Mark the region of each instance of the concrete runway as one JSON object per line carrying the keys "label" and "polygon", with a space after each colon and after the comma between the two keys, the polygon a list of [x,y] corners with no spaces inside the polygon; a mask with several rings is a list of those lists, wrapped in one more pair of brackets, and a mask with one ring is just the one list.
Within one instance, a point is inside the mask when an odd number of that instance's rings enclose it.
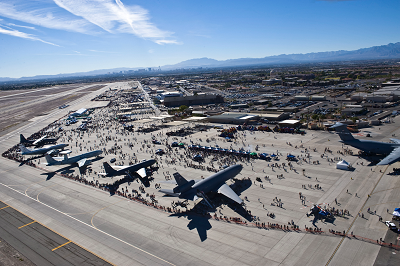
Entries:
{"label": "concrete runway", "polygon": [[[325,265],[373,265],[381,249],[387,249],[373,243],[326,234],[318,235],[279,230],[268,230],[218,221],[197,216],[186,216],[172,215],[116,195],[112,196],[107,192],[55,175],[48,180],[45,171],[0,157],[0,199],[37,221],[104,259],[116,265]],[[250,177],[254,180],[257,175],[270,174],[272,182],[263,182],[264,188],[254,184],[240,195],[248,197],[247,207],[264,222],[285,224],[293,219],[304,230],[304,226],[313,227],[312,222],[305,214],[313,203],[328,203],[332,206],[350,210],[351,216],[344,218],[337,217],[333,223],[317,221],[316,225],[325,231],[332,230],[352,232],[356,235],[377,239],[385,237],[387,229],[378,219],[378,215],[366,214],[366,208],[371,207],[387,221],[391,216],[385,211],[399,206],[400,198],[397,189],[400,185],[397,176],[387,175],[394,166],[366,166],[366,160],[355,156],[331,155],[344,157],[356,167],[355,171],[342,171],[319,157],[325,146],[335,151],[341,148],[336,134],[308,130],[305,136],[286,134],[273,134],[257,133],[248,137],[251,145],[268,144],[270,150],[277,149],[282,153],[302,154],[301,150],[285,144],[289,142],[315,147],[319,152],[312,153],[313,160],[320,159],[321,165],[303,163],[295,168],[304,169],[307,176],[268,167],[266,162],[258,161],[252,166],[248,163],[242,171],[241,177]],[[0,138],[0,150],[4,151],[18,142],[19,131],[29,136],[65,114],[58,110],[20,129]],[[156,182],[163,180],[162,171],[173,173],[175,169],[188,179],[211,174],[197,169],[185,168],[179,164],[171,165],[164,164],[164,168],[154,175]],[[400,122],[396,117],[395,124],[385,125],[379,133],[382,138],[390,136],[393,132],[400,133],[396,123]],[[85,106],[85,101],[100,93],[96,91],[70,104],[75,110]],[[163,197],[152,187],[146,190],[156,194],[160,203],[166,206],[174,199]],[[284,201],[284,209],[268,205],[276,195]],[[324,190],[301,189],[302,184],[320,184]],[[261,202],[267,203],[267,210],[276,214],[276,219],[268,218]],[[298,198],[299,191],[307,196],[306,206],[301,205]],[[236,214],[227,207],[217,209],[230,217]],[[189,137],[194,140],[204,137],[204,132],[198,132]],[[150,159],[152,154],[142,152],[139,159]],[[93,169],[100,172],[101,161],[92,164]],[[135,135],[139,140],[148,139],[149,135]],[[129,187],[137,189],[138,184],[134,181]],[[285,179],[274,178],[279,174],[285,174]],[[364,219],[357,216],[360,211],[366,215]],[[215,135],[217,130],[210,130],[206,134]],[[92,136],[84,142],[95,140],[96,136]],[[116,155],[106,155],[107,161]],[[217,142],[222,148],[227,143]],[[60,169],[54,166],[51,171]],[[334,204],[336,198],[340,205]],[[392,254],[396,259],[398,254]]]}

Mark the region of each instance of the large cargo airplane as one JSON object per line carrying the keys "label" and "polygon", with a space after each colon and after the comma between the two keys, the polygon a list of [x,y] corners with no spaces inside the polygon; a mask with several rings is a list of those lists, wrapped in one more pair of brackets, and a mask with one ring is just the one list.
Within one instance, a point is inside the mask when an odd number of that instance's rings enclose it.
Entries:
{"label": "large cargo airplane", "polygon": [[340,143],[341,142],[347,145],[351,146],[368,153],[388,155],[376,165],[387,165],[395,162],[400,159],[400,140],[396,139],[389,139],[394,143],[389,143],[369,140],[355,139],[347,128],[347,124],[339,123],[339,122],[334,125],[330,128],[334,128],[337,133],[341,139]]}
{"label": "large cargo airplane", "polygon": [[46,154],[45,158],[47,162],[46,165],[50,166],[54,165],[77,164],[79,168],[80,168],[90,163],[90,160],[86,160],[89,158],[99,156],[104,151],[100,150],[97,150],[71,157],[68,157],[68,153],[72,152],[71,151],[59,152],[65,156],[63,157],[54,158],[47,154]]}
{"label": "large cargo airplane", "polygon": [[147,175],[145,169],[145,168],[150,166],[156,163],[156,160],[152,159],[150,160],[146,160],[139,163],[133,165],[123,166],[116,166],[112,167],[106,162],[103,163],[104,169],[105,169],[105,173],[99,173],[99,175],[103,175],[105,177],[111,177],[123,175],[126,175],[133,179],[132,172],[136,172],[140,177],[145,178]]}
{"label": "large cargo airplane", "polygon": [[172,190],[164,189],[158,190],[170,196],[180,197],[179,198],[192,200],[194,201],[201,197],[211,206],[207,198],[206,194],[210,192],[216,192],[222,194],[240,204],[244,201],[224,182],[240,173],[243,167],[243,166],[238,164],[226,168],[213,175],[201,180],[197,182],[193,180],[188,181],[184,178],[178,173],[174,173],[173,175],[175,179],[178,186]]}
{"label": "large cargo airplane", "polygon": [[41,146],[43,145],[57,142],[58,138],[46,138],[46,136],[44,136],[36,140],[27,140],[21,133],[20,136],[20,144],[31,146],[32,145],[37,146]]}
{"label": "large cargo airplane", "polygon": [[22,155],[39,155],[47,153],[52,151],[55,150],[63,149],[65,147],[69,145],[67,144],[60,144],[54,145],[47,147],[31,149],[26,148],[23,144],[20,144],[19,147],[21,151],[19,153]]}

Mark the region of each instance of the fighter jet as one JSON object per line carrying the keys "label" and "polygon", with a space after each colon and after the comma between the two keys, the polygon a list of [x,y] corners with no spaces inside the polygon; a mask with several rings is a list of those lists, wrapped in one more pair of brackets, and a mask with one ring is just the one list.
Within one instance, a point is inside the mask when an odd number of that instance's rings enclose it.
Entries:
{"label": "fighter jet", "polygon": [[[133,165],[123,166],[114,166],[114,167],[119,169],[115,169],[108,164],[107,162],[103,162],[104,170],[105,168],[105,173],[99,173],[99,175],[103,175],[105,177],[111,177],[123,175],[126,175],[133,179],[132,172],[136,172],[141,178],[144,178],[147,176],[145,168],[150,166],[157,162],[153,159],[150,160],[145,160],[139,163]],[[142,183],[144,181],[141,179]]]}
{"label": "fighter jet", "polygon": [[206,194],[210,192],[216,192],[222,194],[240,204],[243,202],[239,197],[225,182],[229,179],[234,177],[239,174],[243,167],[243,166],[238,164],[226,168],[211,176],[201,180],[197,182],[193,180],[188,181],[184,178],[178,173],[174,173],[173,175],[175,179],[178,186],[172,190],[164,189],[158,190],[170,196],[180,197],[179,198],[192,200],[194,201],[201,197],[205,200],[208,205],[212,206],[207,197]]}
{"label": "fighter jet", "polygon": [[30,146],[34,145],[35,146],[41,146],[47,144],[54,143],[59,139],[57,138],[46,138],[46,136],[44,136],[36,140],[27,140],[21,133],[20,136],[20,144],[22,144]]}
{"label": "fighter jet", "polygon": [[26,148],[23,144],[20,144],[19,147],[21,151],[19,153],[22,155],[39,155],[51,152],[51,151],[56,150],[62,149],[67,146],[69,145],[67,144],[59,144],[41,148],[31,149]]}
{"label": "fighter jet", "polygon": [[98,156],[102,154],[102,150],[95,150],[97,151],[93,151],[86,153],[82,154],[72,157],[68,157],[68,154],[72,151],[67,151],[61,152],[59,152],[65,156],[63,157],[54,158],[47,154],[46,154],[45,158],[47,162],[48,163],[44,163],[49,166],[56,165],[73,164],[77,164],[79,168],[83,167],[91,162],[89,161],[91,160],[86,160],[89,158]]}
{"label": "fighter jet", "polygon": [[394,143],[389,143],[376,141],[357,139],[355,139],[347,128],[347,125],[338,122],[333,127],[338,134],[341,139],[340,143],[341,142],[347,145],[351,146],[368,153],[388,155],[376,165],[387,165],[395,162],[400,159],[400,140],[396,139],[389,139]]}

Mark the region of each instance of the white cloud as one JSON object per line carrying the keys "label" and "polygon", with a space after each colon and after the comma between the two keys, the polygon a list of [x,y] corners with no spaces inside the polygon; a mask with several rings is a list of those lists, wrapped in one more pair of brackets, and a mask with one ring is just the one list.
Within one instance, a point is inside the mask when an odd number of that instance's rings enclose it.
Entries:
{"label": "white cloud", "polygon": [[162,45],[165,44],[182,44],[174,40],[155,40],[155,43]]}
{"label": "white cloud", "polygon": [[0,15],[7,18],[16,20],[35,25],[41,26],[46,28],[62,30],[84,33],[88,33],[90,25],[86,20],[82,19],[78,19],[59,16],[60,15],[55,16],[51,11],[54,11],[54,9],[45,8],[37,9],[27,8],[26,5],[9,4],[9,3],[0,2]]}
{"label": "white cloud", "polygon": [[36,28],[28,26],[17,25],[13,23],[8,23],[7,25],[11,26],[24,28],[34,30],[36,30]]}
{"label": "white cloud", "polygon": [[96,25],[108,32],[113,33],[130,33],[145,39],[150,39],[159,44],[167,44],[178,43],[174,40],[165,40],[165,38],[169,38],[172,34],[171,32],[161,30],[151,23],[149,18],[148,11],[138,6],[125,6],[121,0],[53,0],[57,5],[75,15],[79,16]]}
{"label": "white cloud", "polygon": [[97,53],[109,53],[114,54],[118,52],[111,52],[107,51],[95,50],[92,49],[90,50],[89,51]]}
{"label": "white cloud", "polygon": [[38,41],[55,46],[60,47],[59,45],[49,42],[43,40],[31,34],[29,34],[15,30],[12,29],[8,30],[0,27],[0,33],[9,35],[26,39],[35,40],[33,41]]}

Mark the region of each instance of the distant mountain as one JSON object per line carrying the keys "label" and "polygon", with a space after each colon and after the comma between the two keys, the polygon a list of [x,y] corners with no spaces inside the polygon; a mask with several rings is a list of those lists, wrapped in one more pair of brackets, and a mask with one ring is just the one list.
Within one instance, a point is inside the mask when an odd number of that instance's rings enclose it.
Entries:
{"label": "distant mountain", "polygon": [[112,69],[106,69],[96,70],[85,72],[68,73],[52,75],[39,75],[30,77],[12,78],[4,77],[0,77],[0,82],[19,81],[29,80],[50,79],[64,78],[75,77],[94,76],[98,75],[102,75],[110,73],[117,73],[121,71],[125,71],[141,69],[139,68],[114,68]]}
{"label": "distant mountain", "polygon": [[[341,50],[337,51],[300,54],[285,54],[260,58],[244,58],[224,60],[218,60],[207,58],[190,59],[173,65],[166,65],[161,67],[162,70],[169,70],[195,68],[203,67],[207,68],[226,67],[232,67],[256,65],[282,64],[314,62],[350,61],[355,60],[391,59],[400,59],[400,42],[384,45],[350,51]],[[0,82],[29,80],[40,79],[50,79],[70,77],[92,76],[131,70],[136,70],[141,68],[116,68],[110,69],[95,70],[87,72],[72,73],[53,75],[43,75],[31,77],[23,77],[19,79],[0,77]]]}
{"label": "distant mountain", "polygon": [[187,60],[177,64],[162,67],[163,70],[168,69],[190,68],[201,67],[231,67],[238,66],[271,64],[292,63],[318,62],[341,61],[363,60],[382,59],[393,59],[400,58],[400,42],[387,44],[389,45],[376,46],[369,48],[365,48],[353,51],[347,51],[343,50],[337,51],[300,54],[285,54],[260,58],[244,58],[224,60],[219,61],[214,59],[204,58]]}

